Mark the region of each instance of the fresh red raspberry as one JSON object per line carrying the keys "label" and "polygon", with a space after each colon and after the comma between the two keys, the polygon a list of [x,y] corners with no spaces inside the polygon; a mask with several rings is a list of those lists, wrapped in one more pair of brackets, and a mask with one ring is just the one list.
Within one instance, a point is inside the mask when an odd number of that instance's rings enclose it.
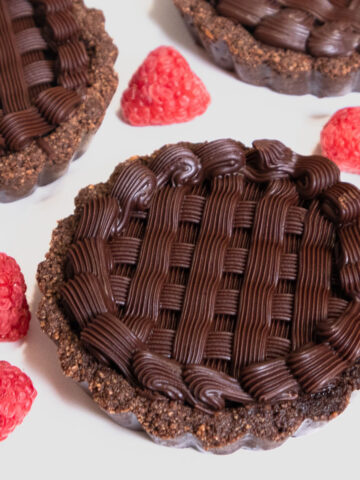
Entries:
{"label": "fresh red raspberry", "polygon": [[37,393],[29,377],[18,368],[5,361],[0,361],[0,441],[4,440],[23,420],[29,411],[35,398]]}
{"label": "fresh red raspberry", "polygon": [[25,295],[26,287],[24,279],[19,267],[15,260],[3,253],[0,253],[0,341],[15,341],[23,337],[27,332],[29,327],[30,315],[29,309]]}
{"label": "fresh red raspberry", "polygon": [[184,57],[173,48],[162,46],[151,52],[133,76],[127,88],[123,94],[121,103],[123,118],[129,123],[136,126],[157,125],[164,125],[188,121],[205,112],[210,102],[210,96],[203,83],[192,71]]}
{"label": "fresh red raspberry", "polygon": [[335,113],[324,127],[321,133],[321,141],[322,153],[336,163],[342,171],[360,174],[360,107],[349,107],[340,110]]}

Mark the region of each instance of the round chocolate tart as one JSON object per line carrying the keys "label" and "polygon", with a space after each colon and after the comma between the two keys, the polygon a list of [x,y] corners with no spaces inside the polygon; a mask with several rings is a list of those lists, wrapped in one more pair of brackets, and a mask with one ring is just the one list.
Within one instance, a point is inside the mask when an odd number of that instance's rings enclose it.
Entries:
{"label": "round chocolate tart", "polygon": [[38,310],[41,327],[56,344],[64,373],[88,389],[96,403],[122,425],[141,427],[156,441],[167,445],[192,446],[218,453],[228,453],[240,447],[269,448],[277,446],[305,425],[328,421],[344,410],[354,389],[360,388],[360,224],[360,191],[353,185],[340,182],[338,167],[325,157],[298,155],[278,141],[257,140],[250,149],[235,140],[227,139],[199,144],[180,143],[166,146],[148,157],[135,157],[118,166],[107,183],[87,187],[77,196],[75,213],[60,222],[53,234],[50,251],[38,269],[38,281],[43,297]]}
{"label": "round chocolate tart", "polygon": [[107,107],[117,86],[117,76],[112,68],[118,52],[104,28],[104,18],[102,12],[86,8],[81,0],[0,0],[0,194],[0,202],[12,201],[30,194],[38,186],[52,182],[66,171],[70,162],[84,152],[87,144],[102,122]]}
{"label": "round chocolate tart", "polygon": [[310,93],[319,97],[343,95],[353,91],[360,91],[360,0],[174,0],[189,30],[197,42],[204,47],[212,59],[223,68],[234,71],[240,80],[252,84],[267,87],[281,93],[299,95]]}

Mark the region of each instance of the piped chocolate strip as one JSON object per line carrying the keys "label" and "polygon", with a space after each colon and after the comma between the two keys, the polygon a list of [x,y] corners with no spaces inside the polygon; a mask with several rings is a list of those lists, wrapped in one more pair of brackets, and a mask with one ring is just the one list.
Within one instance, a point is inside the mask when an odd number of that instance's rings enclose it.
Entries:
{"label": "piped chocolate strip", "polygon": [[283,245],[286,218],[289,207],[297,201],[297,195],[293,184],[288,181],[279,180],[269,184],[267,192],[258,205],[255,215],[253,231],[245,275],[239,301],[239,311],[234,336],[232,373],[235,377],[239,376],[241,368],[253,363],[257,363],[266,360],[266,346],[272,315],[273,299],[274,291],[279,280],[281,260],[281,253]]}
{"label": "piped chocolate strip", "polygon": [[[129,290],[128,301],[124,321],[142,341],[146,342],[155,321],[159,314],[161,290],[169,267],[171,248],[177,230],[182,199],[185,193],[183,189],[178,189],[165,186],[153,199],[148,220],[148,227],[143,240],[139,256],[138,265]],[[166,211],[162,210],[162,205],[167,205]],[[158,250],[162,252],[161,258],[157,255]]]}
{"label": "piped chocolate strip", "polygon": [[[183,309],[174,343],[174,358],[181,363],[200,363],[204,353],[207,335],[212,323],[215,311],[215,293],[219,286],[225,258],[226,248],[230,239],[235,208],[243,187],[243,177],[234,175],[221,178],[215,177],[212,183],[211,195],[204,208],[203,225],[194,252],[191,270],[184,301]],[[208,261],[211,256],[212,261]]]}

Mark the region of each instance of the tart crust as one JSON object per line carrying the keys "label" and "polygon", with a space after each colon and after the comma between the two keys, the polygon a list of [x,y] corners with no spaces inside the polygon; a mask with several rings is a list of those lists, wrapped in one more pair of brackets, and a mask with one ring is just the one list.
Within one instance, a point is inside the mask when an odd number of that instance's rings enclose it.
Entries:
{"label": "tart crust", "polygon": [[[73,240],[83,205],[90,200],[110,193],[117,177],[124,164],[120,164],[115,170],[108,182],[89,186],[81,191],[75,200],[76,208],[74,214],[60,221],[53,233],[50,248],[45,261],[38,266],[37,280],[43,296],[38,309],[38,317],[43,330],[57,346],[59,359],[64,373],[84,387],[103,411],[110,415],[112,419],[124,426],[143,429],[154,441],[165,445],[181,447],[190,446],[215,453],[230,453],[241,447],[268,449],[279,446],[288,438],[303,431],[304,427],[314,426],[332,419],[344,410],[349,402],[352,391],[360,388],[360,362],[349,368],[336,380],[320,393],[312,394],[301,393],[296,400],[279,402],[274,404],[259,404],[227,408],[212,415],[164,397],[156,398],[147,392],[129,384],[121,374],[97,361],[92,355],[85,350],[59,305],[60,289],[64,281],[65,262],[68,249]],[[151,157],[141,157],[142,161],[147,162]]]}
{"label": "tart crust", "polygon": [[50,134],[46,136],[46,141],[50,148],[51,153],[39,147],[38,141],[33,141],[22,151],[8,154],[0,158],[0,202],[7,202],[16,200],[32,193],[39,186],[45,185],[54,181],[66,172],[71,161],[81,156],[84,152],[89,141],[101,124],[108,106],[117,87],[118,81],[117,76],[113,68],[118,52],[110,36],[106,33],[104,25],[105,21],[103,13],[98,10],[86,8],[81,0],[74,0],[73,10],[80,28],[80,38],[84,42],[90,58],[89,83],[83,102],[70,119],[60,125]]}
{"label": "tart crust", "polygon": [[244,82],[259,86],[265,86],[280,93],[295,95],[303,95],[309,93],[319,97],[344,95],[353,91],[360,91],[360,53],[355,53],[348,57],[320,57],[316,58],[304,53],[268,46],[258,41],[241,24],[235,24],[233,20],[220,16],[209,2],[205,0],[173,0],[183,18],[188,29],[197,43],[203,47],[215,63],[227,70],[234,71],[238,78]]}

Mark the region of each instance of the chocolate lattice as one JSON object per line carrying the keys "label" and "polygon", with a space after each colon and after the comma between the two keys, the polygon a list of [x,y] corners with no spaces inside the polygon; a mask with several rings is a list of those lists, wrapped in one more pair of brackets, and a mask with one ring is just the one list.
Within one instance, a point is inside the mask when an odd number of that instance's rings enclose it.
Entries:
{"label": "chocolate lattice", "polygon": [[0,0],[0,154],[23,149],[34,138],[41,137],[49,133],[58,125],[67,120],[76,107],[81,103],[80,89],[87,84],[89,61],[85,46],[79,37],[79,28],[76,20],[72,13],[72,0]]}
{"label": "chocolate lattice", "polygon": [[279,142],[266,140],[255,141],[251,150],[232,140],[220,140],[202,144],[180,144],[165,147],[148,160],[135,159],[125,164],[116,178],[111,194],[90,201],[84,205],[66,264],[69,280],[61,286],[62,306],[80,331],[83,344],[100,360],[116,367],[130,381],[144,388],[208,411],[220,410],[230,403],[272,402],[295,399],[300,392],[318,393],[359,358],[360,354],[360,266],[359,231],[360,193],[356,187],[339,181],[339,170],[331,161],[319,156],[299,156]]}
{"label": "chocolate lattice", "polygon": [[311,53],[314,57],[323,56],[345,56],[350,55],[360,49],[360,0],[262,0],[258,1],[248,0],[218,0],[217,9],[220,14],[231,18],[252,30],[255,38],[268,45],[299,51]]}

